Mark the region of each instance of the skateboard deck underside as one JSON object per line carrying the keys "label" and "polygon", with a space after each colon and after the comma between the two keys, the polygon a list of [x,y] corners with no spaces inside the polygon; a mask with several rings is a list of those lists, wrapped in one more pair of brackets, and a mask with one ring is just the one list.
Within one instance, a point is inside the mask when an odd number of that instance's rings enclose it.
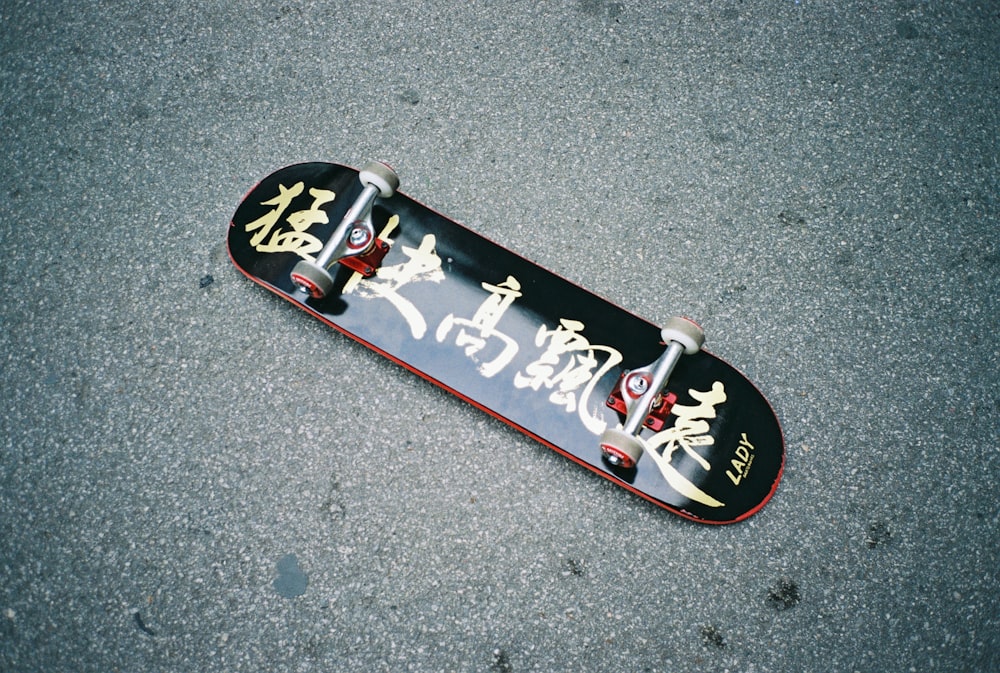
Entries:
{"label": "skateboard deck underside", "polygon": [[376,201],[371,213],[375,230],[391,247],[376,275],[368,279],[339,264],[332,267],[336,291],[320,300],[297,290],[288,276],[297,261],[314,257],[362,189],[356,170],[335,164],[311,163],[286,167],[262,180],[241,202],[229,227],[228,244],[231,259],[244,274],[342,332],[622,486],[682,516],[708,523],[729,523],[752,515],[771,497],[781,475],[784,453],[781,431],[774,412],[758,390],[737,370],[706,351],[682,357],[666,388],[679,398],[661,431],[642,431],[647,449],[634,469],[612,468],[602,457],[598,439],[604,428],[617,426],[624,419],[605,403],[623,371],[652,363],[663,351],[659,328],[467,229],[401,193]]}

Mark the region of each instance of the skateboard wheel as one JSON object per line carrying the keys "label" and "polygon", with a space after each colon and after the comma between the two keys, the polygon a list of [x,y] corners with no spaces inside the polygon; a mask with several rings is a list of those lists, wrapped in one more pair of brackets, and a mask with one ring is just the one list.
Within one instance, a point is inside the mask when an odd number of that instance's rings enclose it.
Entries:
{"label": "skateboard wheel", "polygon": [[294,267],[290,275],[292,282],[299,288],[307,292],[314,298],[320,299],[328,295],[333,289],[334,281],[331,275],[324,269],[313,262],[301,260]]}
{"label": "skateboard wheel", "polygon": [[643,445],[638,438],[620,429],[614,428],[608,428],[602,433],[600,441],[601,449],[605,459],[611,466],[629,469],[634,467],[644,451]]}
{"label": "skateboard wheel", "polygon": [[673,317],[668,320],[665,327],[661,331],[661,337],[665,343],[676,342],[683,346],[686,354],[691,355],[698,352],[706,340],[704,330],[697,324],[691,320],[683,317]]}
{"label": "skateboard wheel", "polygon": [[363,185],[372,185],[378,188],[382,198],[389,198],[394,194],[400,183],[398,176],[392,168],[383,162],[373,161],[366,164],[359,173],[359,178]]}

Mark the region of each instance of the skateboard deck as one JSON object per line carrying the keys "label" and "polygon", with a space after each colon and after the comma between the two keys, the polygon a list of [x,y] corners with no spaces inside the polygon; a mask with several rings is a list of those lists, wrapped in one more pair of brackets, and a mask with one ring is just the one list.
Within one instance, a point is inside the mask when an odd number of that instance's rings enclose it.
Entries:
{"label": "skateboard deck", "polygon": [[[768,501],[780,480],[785,457],[781,427],[768,401],[740,371],[705,350],[680,355],[657,402],[658,416],[651,410],[636,433],[642,450],[631,465],[602,450],[602,435],[622,428],[631,398],[623,382],[661,358],[666,348],[660,328],[489,240],[400,192],[371,198],[356,169],[318,161],[284,167],[261,181],[240,202],[227,232],[230,259],[246,276],[341,332],[617,484],[678,515],[704,523],[730,523],[748,518]],[[377,235],[374,255],[329,264],[330,289],[318,298],[292,281],[292,275],[303,260],[313,264],[341,222],[353,217],[352,204],[368,196],[367,226]]]}

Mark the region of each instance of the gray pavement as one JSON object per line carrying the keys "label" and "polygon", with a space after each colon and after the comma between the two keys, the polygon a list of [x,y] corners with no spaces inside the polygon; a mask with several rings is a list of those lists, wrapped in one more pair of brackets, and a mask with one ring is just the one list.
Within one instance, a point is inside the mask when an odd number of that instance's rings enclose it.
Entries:
{"label": "gray pavement", "polygon": [[[389,2],[0,2],[0,127],[6,177],[0,195],[0,671],[1000,671],[998,452],[998,205],[1000,10],[995,2]],[[228,217],[254,182],[281,165],[309,159],[361,164],[374,157],[396,165],[406,193],[657,323],[683,312],[705,325],[711,349],[747,372],[773,401],[787,434],[786,476],[772,502],[750,521],[727,527],[701,527],[657,509],[343,338],[243,279],[223,250]]]}

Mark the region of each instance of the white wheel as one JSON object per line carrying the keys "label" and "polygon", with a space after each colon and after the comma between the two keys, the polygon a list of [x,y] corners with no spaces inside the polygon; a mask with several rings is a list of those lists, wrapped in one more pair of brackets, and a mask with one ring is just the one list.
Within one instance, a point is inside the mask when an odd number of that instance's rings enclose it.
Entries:
{"label": "white wheel", "polygon": [[600,440],[601,449],[605,459],[611,466],[629,469],[634,467],[644,451],[643,444],[634,436],[620,429],[614,428],[608,428],[602,434]]}
{"label": "white wheel", "polygon": [[292,282],[299,288],[307,292],[314,298],[321,299],[330,293],[334,286],[334,280],[328,272],[317,264],[302,259],[296,265],[290,274]]}
{"label": "white wheel", "polygon": [[676,342],[683,346],[686,354],[690,355],[699,352],[705,340],[704,330],[697,324],[691,320],[683,317],[673,317],[668,320],[665,327],[661,331],[661,337],[665,343]]}
{"label": "white wheel", "polygon": [[379,188],[381,198],[389,198],[394,194],[400,183],[399,177],[391,167],[382,162],[377,161],[373,161],[366,164],[360,172],[359,178],[363,185],[372,185]]}

